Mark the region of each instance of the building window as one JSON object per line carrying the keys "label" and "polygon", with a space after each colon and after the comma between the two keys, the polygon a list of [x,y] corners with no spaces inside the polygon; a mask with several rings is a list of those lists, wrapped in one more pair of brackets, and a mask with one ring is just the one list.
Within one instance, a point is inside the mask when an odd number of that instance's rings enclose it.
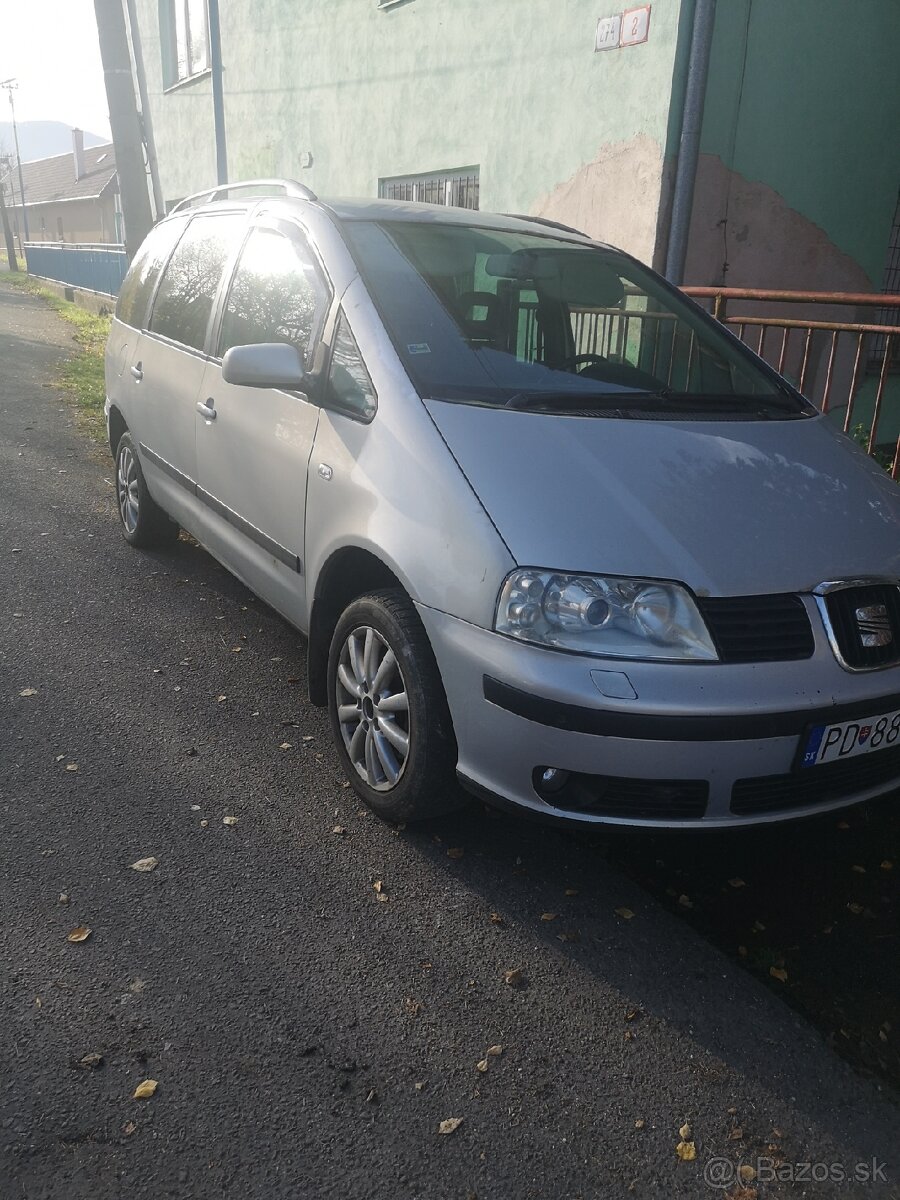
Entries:
{"label": "building window", "polygon": [[477,210],[479,206],[480,181],[478,166],[454,171],[438,172],[418,175],[382,178],[379,182],[379,198],[454,206]]}
{"label": "building window", "polygon": [[207,71],[210,65],[207,0],[160,0],[159,12],[164,84],[167,88]]}

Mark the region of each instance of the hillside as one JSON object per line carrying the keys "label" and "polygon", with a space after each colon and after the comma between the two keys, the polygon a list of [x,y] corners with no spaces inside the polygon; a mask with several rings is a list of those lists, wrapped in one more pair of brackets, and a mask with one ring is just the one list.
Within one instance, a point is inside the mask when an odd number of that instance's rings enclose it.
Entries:
{"label": "hillside", "polygon": [[[71,127],[62,121],[24,121],[17,124],[22,161],[28,161],[70,152],[72,148]],[[8,121],[0,121],[0,155],[15,153],[12,123]],[[110,140],[85,131],[84,142],[86,147],[101,145]]]}

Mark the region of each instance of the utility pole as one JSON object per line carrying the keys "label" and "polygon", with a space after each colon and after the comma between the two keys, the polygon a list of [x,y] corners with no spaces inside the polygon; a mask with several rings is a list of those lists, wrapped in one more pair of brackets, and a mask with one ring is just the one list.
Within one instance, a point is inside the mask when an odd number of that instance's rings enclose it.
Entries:
{"label": "utility pole", "polygon": [[10,78],[0,83],[0,87],[5,88],[8,92],[11,111],[19,183],[24,235],[24,240],[29,241],[29,233],[21,157],[20,153],[14,104],[13,92],[19,86],[15,78]]}
{"label": "utility pole", "polygon": [[0,219],[7,252],[9,271],[18,272],[18,263],[15,251],[15,247],[6,206],[3,184],[0,180]]}
{"label": "utility pole", "polygon": [[126,0],[126,6],[132,53],[140,103],[140,116],[151,184],[156,220],[165,216],[165,206],[160,182],[147,86],[142,47],[142,42],[135,0]]}
{"label": "utility pole", "polygon": [[100,50],[103,67],[125,228],[126,253],[131,259],[153,224],[143,152],[143,136],[136,101],[131,59],[122,0],[94,0]]}

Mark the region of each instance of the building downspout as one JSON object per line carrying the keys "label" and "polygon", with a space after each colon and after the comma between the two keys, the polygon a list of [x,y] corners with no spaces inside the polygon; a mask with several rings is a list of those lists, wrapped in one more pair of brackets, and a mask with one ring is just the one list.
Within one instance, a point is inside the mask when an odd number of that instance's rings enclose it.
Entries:
{"label": "building downspout", "polygon": [[221,185],[228,183],[228,175],[223,86],[219,5],[218,0],[208,0],[211,79],[212,90],[216,157],[217,183]]}
{"label": "building downspout", "polygon": [[667,280],[679,286],[683,281],[692,211],[713,32],[715,20],[716,0],[696,0],[693,16],[691,43],[689,53],[679,149],[674,188],[665,272]]}

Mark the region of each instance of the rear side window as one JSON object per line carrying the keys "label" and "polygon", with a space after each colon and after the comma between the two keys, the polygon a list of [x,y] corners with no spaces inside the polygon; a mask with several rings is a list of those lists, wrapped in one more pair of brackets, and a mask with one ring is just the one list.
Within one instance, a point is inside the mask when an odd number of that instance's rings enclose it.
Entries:
{"label": "rear side window", "polygon": [[185,228],[185,220],[169,220],[156,225],[146,237],[134,259],[120,289],[116,309],[116,317],[121,321],[136,328],[144,328],[153,291],[165,261]]}
{"label": "rear side window", "polygon": [[151,331],[198,350],[203,350],[207,327],[225,264],[244,224],[244,218],[236,214],[218,214],[197,217],[192,220],[177,245],[165,269],[157,292],[149,327]]}
{"label": "rear side window", "polygon": [[224,312],[219,347],[221,356],[232,346],[273,342],[285,342],[296,346],[306,359],[310,345],[322,322],[327,296],[310,250],[298,239],[265,227],[257,227],[251,231],[243,250],[233,279]]}

